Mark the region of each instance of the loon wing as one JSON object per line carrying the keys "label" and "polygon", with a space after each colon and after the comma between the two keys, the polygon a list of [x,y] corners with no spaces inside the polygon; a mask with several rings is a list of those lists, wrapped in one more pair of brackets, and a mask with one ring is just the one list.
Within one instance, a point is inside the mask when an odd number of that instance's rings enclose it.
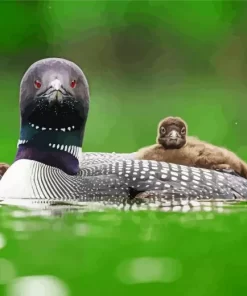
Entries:
{"label": "loon wing", "polygon": [[[81,169],[80,174],[85,178],[94,178],[94,185],[99,189],[98,193],[101,194],[101,190],[107,192],[106,188],[108,188],[108,195],[114,197],[116,193],[119,196],[124,195],[133,198],[140,193],[152,191],[152,196],[163,199],[171,198],[200,199],[247,199],[247,180],[243,178],[236,176],[211,170],[191,167],[162,162],[143,160],[124,159],[124,160],[107,159],[104,163],[103,159],[101,163],[91,164]],[[94,191],[94,196],[97,197],[97,191]]]}

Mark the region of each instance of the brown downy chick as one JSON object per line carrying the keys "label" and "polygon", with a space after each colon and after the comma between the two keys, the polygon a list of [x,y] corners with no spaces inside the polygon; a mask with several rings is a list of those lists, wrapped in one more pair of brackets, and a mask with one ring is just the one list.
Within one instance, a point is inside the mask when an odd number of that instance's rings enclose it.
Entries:
{"label": "brown downy chick", "polygon": [[9,165],[5,163],[0,163],[0,178],[3,176],[9,167]]}
{"label": "brown downy chick", "polygon": [[[146,147],[142,148],[137,151],[137,158],[140,159],[155,160],[187,165],[188,161],[185,157],[184,153],[182,153],[181,148],[186,145],[187,135],[187,126],[185,122],[181,118],[175,117],[168,117],[159,122],[157,131],[156,144]],[[193,165],[192,161],[189,165]]]}
{"label": "brown downy chick", "polygon": [[187,125],[180,117],[168,117],[159,122],[156,142],[157,144],[147,147],[145,147],[137,151],[137,159],[142,159],[162,161],[178,164],[198,167],[217,170],[233,170],[243,177],[247,178],[247,164],[232,152],[224,148],[215,146],[200,140],[194,137],[187,136],[187,132],[188,130]]}

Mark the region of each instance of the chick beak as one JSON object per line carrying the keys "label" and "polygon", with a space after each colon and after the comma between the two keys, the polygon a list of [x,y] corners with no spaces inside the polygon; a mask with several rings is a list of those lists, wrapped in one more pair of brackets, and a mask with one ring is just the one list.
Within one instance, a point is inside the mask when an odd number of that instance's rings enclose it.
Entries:
{"label": "chick beak", "polygon": [[169,134],[169,138],[173,140],[176,140],[179,136],[178,132],[174,130],[172,130]]}
{"label": "chick beak", "polygon": [[51,84],[50,84],[54,91],[51,93],[50,97],[49,97],[51,101],[55,101],[54,100],[58,101],[62,100],[63,96],[61,91],[61,87],[62,85],[60,80],[58,79],[56,79],[52,81]]}

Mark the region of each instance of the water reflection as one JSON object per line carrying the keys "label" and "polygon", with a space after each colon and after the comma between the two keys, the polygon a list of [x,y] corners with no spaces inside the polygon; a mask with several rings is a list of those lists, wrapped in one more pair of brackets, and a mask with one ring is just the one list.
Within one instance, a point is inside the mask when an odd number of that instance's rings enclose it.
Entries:
{"label": "water reflection", "polygon": [[[14,296],[69,295],[79,295],[86,293],[92,295],[119,294],[137,295],[158,294],[162,284],[162,292],[173,295],[183,295],[184,291],[189,295],[196,296],[205,294],[205,288],[198,293],[198,289],[193,289],[195,281],[198,287],[205,287],[205,278],[210,277],[210,284],[206,293],[212,295],[219,289],[223,289],[225,295],[232,295],[230,290],[224,290],[225,285],[231,277],[231,284],[237,292],[239,285],[246,286],[245,271],[247,267],[246,251],[247,237],[244,235],[247,223],[246,205],[237,204],[231,205],[220,202],[216,204],[202,203],[194,212],[194,208],[184,213],[177,205],[164,212],[165,206],[159,210],[141,211],[134,210],[130,211],[108,210],[100,212],[77,207],[52,207],[48,209],[33,209],[5,206],[0,207],[1,224],[0,229],[0,295]],[[128,290],[135,286],[135,293]]]}
{"label": "water reflection", "polygon": [[0,249],[4,248],[6,244],[6,240],[5,236],[1,233],[0,234]]}
{"label": "water reflection", "polygon": [[[245,210],[247,207],[246,202],[226,201],[210,201],[184,200],[178,201],[168,201],[159,206],[154,203],[140,205],[134,204],[128,204],[124,207],[120,207],[116,208],[116,206],[105,205],[97,203],[90,203],[81,205],[50,205],[36,204],[34,208],[32,204],[25,203],[25,206],[17,206],[1,205],[0,208],[3,207],[6,209],[16,209],[13,211],[11,210],[11,215],[15,218],[40,216],[45,217],[48,219],[54,217],[61,217],[68,213],[79,213],[98,212],[102,212],[111,210],[124,211],[130,211],[134,212],[143,211],[176,212],[183,212],[183,213],[200,211],[207,212],[215,211],[220,213],[225,212],[230,212],[236,210]],[[0,241],[1,243],[1,236]]]}
{"label": "water reflection", "polygon": [[37,276],[33,276],[21,277],[17,278],[10,283],[7,288],[7,296],[62,296],[69,296],[69,290],[65,283],[59,279],[53,276],[45,275],[39,276],[35,275]]}
{"label": "water reflection", "polygon": [[0,258],[0,284],[2,285],[7,284],[13,280],[15,278],[16,274],[16,269],[13,263],[10,261],[3,258]]}
{"label": "water reflection", "polygon": [[177,280],[181,277],[182,273],[182,268],[181,264],[178,259],[168,258],[158,258],[144,257],[142,258],[135,258],[131,259],[121,262],[117,268],[116,272],[116,276],[117,276],[119,280],[125,284],[135,284],[155,282],[165,283],[169,283],[173,282]]}

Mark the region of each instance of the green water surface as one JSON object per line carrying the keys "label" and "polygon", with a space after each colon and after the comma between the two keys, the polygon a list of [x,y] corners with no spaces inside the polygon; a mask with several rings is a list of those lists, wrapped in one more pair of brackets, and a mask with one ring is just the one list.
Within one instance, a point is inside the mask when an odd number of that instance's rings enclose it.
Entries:
{"label": "green water surface", "polygon": [[247,238],[246,234],[247,218],[246,205],[241,206],[233,206],[227,209],[219,208],[212,210],[182,213],[146,211],[128,212],[117,211],[95,212],[66,211],[58,210],[39,212],[4,206],[0,208],[1,223],[0,238],[0,295],[23,296],[34,296],[101,295],[245,295],[247,286],[247,258],[246,254]]}

